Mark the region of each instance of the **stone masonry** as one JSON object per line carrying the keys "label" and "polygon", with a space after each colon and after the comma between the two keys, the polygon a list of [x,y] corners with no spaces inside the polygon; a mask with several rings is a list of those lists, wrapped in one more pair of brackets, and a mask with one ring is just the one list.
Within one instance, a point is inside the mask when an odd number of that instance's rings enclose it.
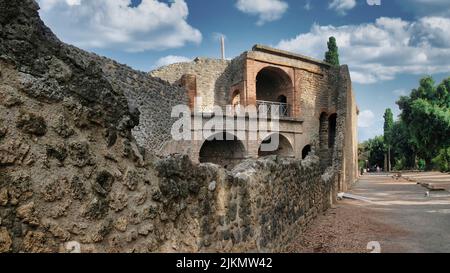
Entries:
{"label": "stone masonry", "polygon": [[[174,64],[154,70],[149,74],[172,83],[177,83],[189,76],[189,87],[185,91],[189,98],[189,105],[192,109],[195,97],[201,97],[203,103],[200,108],[201,113],[210,112],[214,105],[223,107],[237,103],[245,106],[263,103],[286,103],[287,115],[280,119],[280,132],[276,132],[287,144],[283,151],[278,151],[278,155],[285,154],[300,160],[308,150],[315,150],[321,159],[322,167],[334,166],[340,177],[337,189],[346,190],[357,178],[357,138],[356,123],[358,112],[353,93],[349,71],[346,66],[334,67],[321,61],[256,44],[252,50],[244,53],[232,60],[197,59],[189,63]],[[193,161],[201,161],[202,150],[206,147],[211,151],[206,135],[201,140],[183,141],[171,141],[161,150],[162,154],[181,153],[189,155]],[[257,158],[263,155],[258,151],[265,138],[261,137],[256,141],[249,140],[247,129],[245,139],[239,139],[245,150],[245,158]],[[214,162],[232,167],[239,158],[229,158],[228,164],[223,162],[223,158]],[[194,130],[191,136],[197,136],[203,132]],[[206,115],[203,119],[205,125],[211,118]],[[217,146],[217,152],[229,144],[224,143],[223,147]],[[188,86],[185,80],[184,87]]]}
{"label": "stone masonry", "polygon": [[[327,122],[330,114],[336,113],[336,134],[334,149],[314,149],[303,161],[298,158],[298,148],[292,149],[294,156],[274,155],[258,157],[258,153],[241,159],[232,169],[209,163],[198,163],[189,153],[160,156],[170,144],[171,108],[178,103],[189,104],[192,93],[205,92],[213,87],[222,93],[212,93],[206,103],[227,104],[236,89],[242,91],[241,103],[251,102],[249,75],[254,75],[247,63],[255,62],[262,66],[262,60],[285,58],[261,48],[244,54],[232,61],[216,61],[198,60],[186,65],[168,81],[154,77],[157,73],[162,78],[169,68],[163,68],[149,75],[113,61],[62,43],[40,20],[35,0],[0,0],[0,253],[16,252],[72,252],[78,249],[82,252],[225,252],[248,251],[274,252],[282,250],[282,245],[304,229],[316,216],[330,206],[339,187],[349,187],[355,176],[355,118],[357,112],[347,67],[332,68],[325,64],[304,60],[291,62],[305,62],[304,69],[282,68],[297,76],[303,87],[287,98],[296,98],[299,103],[292,111],[300,115],[287,118],[284,125],[286,150],[295,138],[295,147],[314,141],[321,128],[329,128],[328,124],[320,124],[320,113],[325,113]],[[209,80],[201,80],[203,65],[209,66]],[[244,143],[245,151],[257,149],[257,143]],[[313,94],[299,97],[299,91]],[[299,129],[289,131],[289,125]],[[328,141],[324,134],[320,139]]]}

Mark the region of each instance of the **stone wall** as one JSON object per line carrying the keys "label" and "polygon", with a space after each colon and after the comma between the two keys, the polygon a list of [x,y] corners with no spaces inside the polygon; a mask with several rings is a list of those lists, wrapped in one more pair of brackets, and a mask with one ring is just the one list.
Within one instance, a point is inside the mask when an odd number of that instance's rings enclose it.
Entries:
{"label": "stone wall", "polygon": [[[301,230],[319,213],[329,206],[335,178],[333,170],[322,174],[318,158],[313,156],[302,162],[274,157],[243,162],[231,171],[209,164],[193,164],[186,155],[157,159],[139,147],[130,130],[140,122],[138,111],[141,95],[133,92],[152,90],[173,93],[174,100],[167,100],[167,106],[182,98],[176,87],[171,88],[165,83],[102,58],[61,43],[39,19],[35,2],[31,0],[16,1],[0,0],[0,183],[0,252],[70,252],[79,245],[81,252],[174,252],[223,251],[277,251],[282,242],[289,239],[292,229]],[[148,99],[159,99],[162,94]]]}
{"label": "stone wall", "polygon": [[134,70],[126,65],[122,64],[110,59],[88,52],[79,49],[69,45],[65,45],[66,54],[73,59],[83,63],[95,63],[99,71],[96,73],[102,72],[102,78],[108,85],[114,93],[120,93],[124,95],[127,102],[127,106],[135,119],[135,125],[132,130],[132,134],[139,146],[148,150],[156,154],[162,154],[161,150],[172,138],[170,133],[171,127],[176,118],[171,118],[171,111],[175,105],[188,105],[188,99],[186,91],[183,87],[171,84],[158,78],[151,77],[147,73]]}
{"label": "stone wall", "polygon": [[188,105],[188,98],[186,90],[182,87],[169,84],[165,81],[150,76],[146,73],[134,70],[125,65],[120,64],[106,58],[102,58],[98,61],[102,66],[103,73],[105,74],[107,79],[115,90],[123,90],[124,94],[127,98],[130,109],[137,110],[140,114],[139,124],[132,130],[133,135],[139,145],[152,152],[158,154],[162,154],[162,148],[172,139],[171,132],[172,124],[178,119],[171,117],[172,108],[178,105]]}
{"label": "stone wall", "polygon": [[[133,128],[132,133],[140,146],[154,153],[160,154],[162,147],[171,140],[170,129],[175,119],[170,118],[173,106],[181,104],[185,105],[189,102],[184,88],[150,76],[146,73],[134,70],[127,66],[110,59],[61,43],[42,23],[38,17],[32,17],[34,27],[39,23],[41,27],[32,29],[24,24],[11,24],[7,21],[2,22],[2,33],[4,41],[0,46],[0,53],[5,58],[12,58],[18,62],[21,83],[31,95],[42,100],[59,102],[69,95],[77,98],[85,105],[93,104],[93,101],[101,101],[105,104],[110,103],[102,112],[96,110],[95,115],[104,115],[108,120],[111,131]],[[15,12],[26,12],[23,10],[7,8],[11,10],[11,16]],[[2,13],[2,20],[7,20],[8,13]],[[127,112],[131,112],[122,120],[118,120]],[[87,74],[92,77],[79,77],[80,74]],[[20,41],[25,34],[28,41]],[[78,86],[71,83],[75,80],[79,81]],[[91,92],[94,87],[99,92]],[[13,25],[19,29],[13,29]]]}
{"label": "stone wall", "polygon": [[183,75],[195,75],[197,86],[197,96],[202,98],[203,102],[202,107],[205,111],[210,111],[214,105],[224,105],[231,104],[231,99],[229,94],[232,86],[242,81],[244,67],[242,58],[239,57],[231,61],[205,58],[196,58],[193,62],[172,64],[155,70],[150,72],[150,75],[154,77],[160,78],[172,84],[176,83],[181,79]]}
{"label": "stone wall", "polygon": [[333,166],[337,173],[337,185],[334,187],[339,191],[347,191],[355,183],[358,176],[358,168],[357,159],[358,161],[357,146],[357,108],[354,96],[348,67],[344,65],[340,67],[339,76],[339,89],[340,91],[337,98],[337,116],[336,137],[334,149],[332,155]]}

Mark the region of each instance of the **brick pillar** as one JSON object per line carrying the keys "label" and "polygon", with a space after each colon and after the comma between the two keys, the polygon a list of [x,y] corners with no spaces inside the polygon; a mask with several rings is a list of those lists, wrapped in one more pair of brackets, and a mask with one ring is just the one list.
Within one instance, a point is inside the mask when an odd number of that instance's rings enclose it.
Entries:
{"label": "brick pillar", "polygon": [[247,60],[246,65],[246,82],[247,86],[245,94],[245,105],[256,105],[257,96],[256,95],[256,81],[257,67],[254,61],[252,60]]}
{"label": "brick pillar", "polygon": [[301,117],[300,104],[301,104],[300,97],[300,85],[298,84],[297,77],[299,77],[299,76],[296,70],[294,70],[293,77],[292,82],[293,80],[293,87],[292,94],[293,92],[292,107],[292,117],[296,118],[300,118]]}
{"label": "brick pillar", "polygon": [[189,107],[194,111],[194,107],[195,99],[197,95],[197,89],[196,76],[191,74],[186,74],[182,76],[180,80],[181,86],[185,88],[187,92],[188,98]]}

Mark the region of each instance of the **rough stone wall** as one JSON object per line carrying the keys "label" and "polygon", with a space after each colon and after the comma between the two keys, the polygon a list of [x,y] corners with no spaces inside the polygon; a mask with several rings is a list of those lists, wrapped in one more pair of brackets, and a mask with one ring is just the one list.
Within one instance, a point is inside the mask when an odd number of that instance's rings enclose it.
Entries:
{"label": "rough stone wall", "polygon": [[[126,90],[142,80],[143,84],[165,89],[167,85],[151,78],[147,82],[139,72],[132,73],[122,66],[105,67],[105,61],[62,43],[43,25],[38,16],[36,3],[31,0],[16,1],[0,0],[0,179],[0,252],[68,252],[79,243],[82,252],[165,252],[228,251],[276,251],[281,242],[289,239],[292,228],[303,228],[320,212],[329,206],[334,178],[332,170],[322,175],[318,158],[313,156],[302,162],[274,157],[253,161],[245,161],[231,172],[211,164],[193,164],[186,155],[156,159],[139,148],[130,131],[140,121],[137,112],[129,109]],[[127,83],[111,80],[116,75],[127,75],[136,78]]]}
{"label": "rough stone wall", "polygon": [[338,88],[339,92],[337,100],[337,114],[336,137],[335,145],[333,153],[333,167],[335,168],[337,177],[337,185],[334,187],[339,191],[347,191],[355,182],[358,177],[357,150],[357,133],[356,129],[357,119],[357,109],[352,87],[349,70],[347,66],[340,66]]}
{"label": "rough stone wall", "polygon": [[107,79],[115,90],[123,90],[131,109],[136,110],[140,113],[139,125],[133,128],[132,132],[134,137],[139,145],[157,154],[162,154],[164,145],[171,141],[172,137],[170,132],[172,125],[178,118],[171,118],[171,112],[174,106],[179,105],[188,105],[188,97],[185,89],[179,86],[169,84],[165,81],[150,76],[146,73],[134,70],[125,65],[118,64],[117,62],[104,58],[98,61],[102,64],[102,69]]}
{"label": "rough stone wall", "polygon": [[[347,97],[347,111],[346,118],[345,137],[346,135],[343,161],[344,167],[344,181],[346,181],[344,191],[347,191],[356,181],[359,176],[358,163],[358,136],[357,132],[358,112],[356,101],[351,84],[349,84],[346,89]],[[347,67],[343,67],[345,80],[348,84],[350,81],[349,73]]]}
{"label": "rough stone wall", "polygon": [[301,115],[304,121],[305,145],[310,144],[316,144],[318,143],[320,128],[320,115],[324,112],[329,113],[332,107],[330,107],[330,95],[336,83],[337,82],[332,80],[333,76],[333,70],[331,67],[326,73],[320,74],[316,74],[305,71],[297,71],[297,85],[300,91],[300,109]]}
{"label": "rough stone wall", "polygon": [[197,88],[197,96],[202,97],[203,103],[202,108],[207,111],[212,109],[213,105],[224,105],[231,104],[231,98],[229,97],[230,90],[233,85],[242,81],[243,73],[243,60],[239,57],[231,61],[215,59],[202,58],[198,58],[192,62],[186,63],[179,63],[166,66],[150,72],[150,75],[154,77],[160,78],[172,84],[176,83],[180,80],[182,76],[188,74],[196,76]]}
{"label": "rough stone wall", "polygon": [[237,166],[224,177],[208,184],[210,191],[215,187],[206,207],[214,208],[212,215],[204,216],[201,220],[201,230],[204,250],[225,251],[260,251],[264,252],[281,251],[284,244],[306,227],[318,214],[329,208],[334,177],[332,172],[322,175],[318,157],[312,156],[303,161],[299,161],[273,156],[266,158],[246,161]]}
{"label": "rough stone wall", "polygon": [[[171,140],[170,130],[173,123],[176,119],[171,119],[171,110],[176,105],[189,103],[185,89],[176,85],[172,85],[162,80],[150,76],[146,73],[134,70],[129,67],[107,58],[90,53],[69,45],[62,44],[43,24],[41,28],[30,31],[28,27],[23,24],[8,24],[9,13],[13,17],[13,10],[9,8],[11,12],[2,13],[2,25],[2,32],[5,42],[0,45],[0,52],[5,57],[12,57],[7,53],[14,53],[13,58],[18,58],[21,84],[27,87],[26,92],[33,96],[52,101],[61,101],[67,95],[74,96],[82,101],[85,106],[96,100],[105,104],[109,103],[109,107],[105,107],[104,111],[98,111],[94,115],[103,115],[108,119],[110,130],[133,128],[132,133],[139,145],[155,153],[160,154],[162,147]],[[80,71],[93,77],[79,78]],[[78,85],[72,84],[71,80],[77,80],[82,83]],[[33,18],[33,23],[41,23],[38,18]],[[94,88],[98,88],[99,92],[90,92]],[[28,41],[21,40],[25,34]],[[129,111],[129,118],[123,116]],[[121,108],[117,105],[122,102]],[[19,28],[15,29],[11,26]]]}
{"label": "rough stone wall", "polygon": [[[111,93],[119,93],[124,95],[129,107],[132,115],[135,119],[132,133],[139,146],[157,154],[162,154],[161,150],[172,138],[170,133],[171,127],[176,119],[171,118],[171,112],[174,106],[181,104],[188,105],[188,97],[185,89],[177,85],[173,85],[160,79],[152,77],[144,72],[134,70],[127,66],[110,59],[88,52],[79,49],[73,46],[68,45],[64,45],[65,54],[75,61],[82,64],[86,67],[91,63],[97,69],[96,73],[101,74],[101,79],[107,87],[112,89]],[[66,69],[57,67],[57,65],[64,65],[64,63],[60,64],[58,59],[54,59],[52,66],[56,66],[56,69]],[[106,111],[114,112],[116,108],[112,107]],[[75,89],[74,93],[79,92]]]}

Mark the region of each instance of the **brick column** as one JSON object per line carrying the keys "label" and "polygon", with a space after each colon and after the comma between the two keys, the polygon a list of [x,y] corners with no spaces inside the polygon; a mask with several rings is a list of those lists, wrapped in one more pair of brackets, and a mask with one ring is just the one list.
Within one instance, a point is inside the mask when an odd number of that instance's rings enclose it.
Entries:
{"label": "brick column", "polygon": [[256,71],[258,68],[253,60],[251,60],[247,59],[246,64],[246,82],[247,86],[245,94],[245,105],[256,105],[257,96],[256,91]]}
{"label": "brick column", "polygon": [[192,111],[194,108],[195,98],[197,95],[197,89],[196,76],[191,74],[186,74],[181,77],[180,81],[181,85],[182,86],[186,89],[188,98],[189,107],[190,107]]}
{"label": "brick column", "polygon": [[301,116],[301,111],[300,107],[301,101],[300,102],[301,96],[300,90],[301,84],[300,86],[300,81],[296,80],[299,78],[299,73],[296,72],[298,71],[294,69],[293,77],[292,82],[293,80],[293,91],[292,110],[292,117],[296,118],[300,118]]}

